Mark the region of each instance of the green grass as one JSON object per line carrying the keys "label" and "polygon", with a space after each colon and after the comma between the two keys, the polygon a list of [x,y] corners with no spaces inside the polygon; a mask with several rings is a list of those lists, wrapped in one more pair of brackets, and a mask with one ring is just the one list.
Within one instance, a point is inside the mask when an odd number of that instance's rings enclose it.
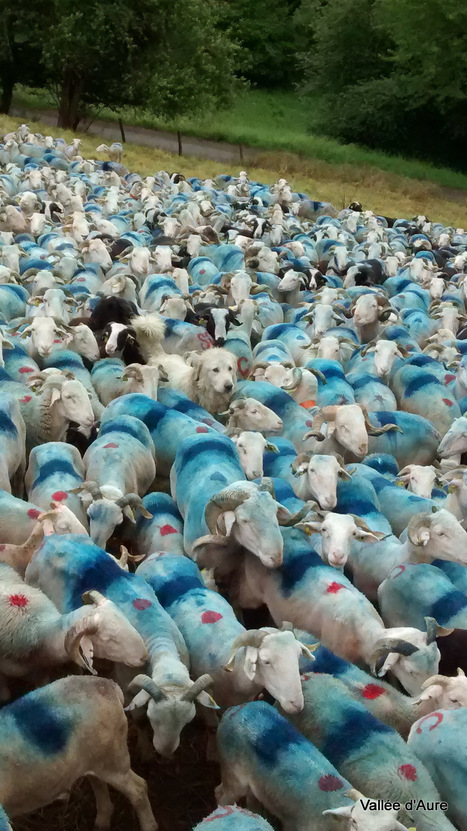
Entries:
{"label": "green grass", "polygon": [[[389,173],[450,188],[467,189],[467,175],[445,167],[370,150],[354,144],[343,144],[328,137],[318,135],[308,131],[313,125],[313,103],[305,103],[293,92],[272,92],[250,89],[240,94],[229,109],[191,117],[181,117],[176,120],[159,118],[148,112],[136,112],[130,109],[122,110],[120,114],[125,124],[171,131],[180,130],[183,134],[250,145],[265,150],[295,154],[303,159],[311,159],[333,165],[342,165],[374,168]],[[19,87],[14,96],[14,105],[41,108],[56,106],[50,96],[44,90],[34,91]],[[115,120],[119,116],[105,108],[96,113],[96,117]]]}

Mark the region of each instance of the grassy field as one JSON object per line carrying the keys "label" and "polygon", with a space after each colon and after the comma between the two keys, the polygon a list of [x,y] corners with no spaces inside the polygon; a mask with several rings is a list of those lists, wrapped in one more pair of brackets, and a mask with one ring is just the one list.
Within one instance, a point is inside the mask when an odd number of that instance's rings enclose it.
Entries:
{"label": "grassy field", "polygon": [[[304,103],[294,92],[268,91],[248,89],[235,99],[234,103],[229,109],[201,115],[197,117],[181,117],[176,120],[158,118],[151,113],[122,110],[120,114],[125,124],[172,131],[180,130],[183,134],[246,144],[266,150],[289,153],[334,165],[370,166],[386,172],[423,181],[429,181],[445,187],[467,189],[467,175],[428,163],[370,150],[351,144],[343,144],[328,137],[313,134],[313,103]],[[38,108],[55,107],[53,99],[44,90],[34,91],[19,87],[14,98],[13,104]],[[96,117],[117,120],[117,115],[110,110],[101,109]]]}
{"label": "grassy field", "polygon": [[[453,171],[435,168],[397,159],[399,172],[388,170],[364,153],[361,148],[355,148],[361,155],[361,160],[343,157],[334,159],[328,150],[328,158],[289,152],[278,149],[268,150],[260,154],[255,167],[249,169],[250,178],[270,184],[280,176],[288,178],[293,187],[308,194],[315,199],[329,201],[339,210],[352,200],[359,199],[365,207],[388,216],[410,217],[423,212],[433,219],[457,226],[467,225],[467,176],[457,175]],[[162,151],[127,143],[125,147],[125,163],[129,169],[148,175],[160,169],[178,170],[186,175],[212,176],[222,172],[238,175],[237,166],[220,164],[186,156],[181,158]],[[44,134],[63,135],[70,141],[74,134],[36,122],[29,124],[33,130]],[[95,158],[95,147],[101,142],[98,137],[79,134],[83,141],[82,149],[85,156]],[[16,127],[21,119],[0,116],[0,132],[4,133]],[[419,177],[401,174],[405,163],[410,174],[416,164],[422,169]],[[465,192],[452,192],[453,187],[465,188]],[[326,139],[312,139],[325,147]],[[287,121],[285,115],[279,115],[283,122]],[[349,147],[341,147],[343,152]]]}

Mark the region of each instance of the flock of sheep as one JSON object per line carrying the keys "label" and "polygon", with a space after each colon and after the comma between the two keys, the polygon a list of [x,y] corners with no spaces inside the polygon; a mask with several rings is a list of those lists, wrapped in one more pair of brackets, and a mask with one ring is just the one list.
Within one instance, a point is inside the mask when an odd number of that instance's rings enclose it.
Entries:
{"label": "flock of sheep", "polygon": [[[463,340],[467,303],[467,231],[417,217],[411,221],[381,217],[355,203],[340,212],[293,190],[285,179],[265,187],[242,173],[203,181],[161,171],[144,179],[123,167],[121,146],[111,145],[108,162],[85,160],[74,143],[34,134],[24,124],[0,142],[0,802],[0,831],[16,818],[66,795],[80,777],[89,777],[97,802],[96,830],[111,828],[110,785],[129,798],[142,831],[158,828],[145,781],[132,770],[127,743],[128,718],[135,721],[141,752],[157,767],[158,756],[171,757],[184,742],[184,727],[196,718],[206,725],[206,758],[221,763],[216,811],[204,820],[215,831],[386,831],[467,831],[467,530],[467,477],[462,459],[467,447],[467,340]],[[243,625],[255,615],[259,629]]]}

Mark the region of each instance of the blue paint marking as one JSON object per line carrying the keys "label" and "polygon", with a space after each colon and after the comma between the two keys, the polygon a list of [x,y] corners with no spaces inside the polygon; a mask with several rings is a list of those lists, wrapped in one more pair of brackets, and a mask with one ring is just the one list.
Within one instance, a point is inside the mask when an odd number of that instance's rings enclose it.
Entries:
{"label": "blue paint marking", "polygon": [[184,465],[207,453],[227,457],[239,465],[238,457],[236,451],[235,445],[229,440],[220,436],[210,436],[193,443],[190,447],[183,448],[181,452]]}
{"label": "blue paint marking", "polygon": [[441,625],[450,625],[450,621],[453,616],[459,613],[466,611],[467,607],[467,598],[462,592],[455,590],[447,591],[442,597],[432,603],[428,610],[427,607],[426,615],[433,617]]}
{"label": "blue paint marking", "polygon": [[41,466],[39,474],[33,483],[32,488],[35,488],[50,477],[54,476],[58,473],[62,473],[68,475],[77,480],[82,481],[82,477],[76,472],[71,462],[64,459],[56,458],[58,459],[52,459]]}
{"label": "blue paint marking", "polygon": [[362,707],[362,711],[350,703],[341,709],[341,717],[337,723],[328,722],[326,739],[324,744],[321,748],[321,752],[337,769],[341,763],[351,757],[354,751],[359,750],[369,740],[374,740],[376,752],[379,739],[377,734],[394,734],[394,730],[377,719]]}
{"label": "blue paint marking", "polygon": [[227,479],[224,475],[219,472],[215,472],[210,476],[210,480],[214,481],[218,481],[222,483],[227,483]]}
{"label": "blue paint marking", "polygon": [[171,294],[176,293],[176,286],[174,285],[174,281],[166,278],[160,278],[159,280],[152,282],[146,292],[146,298],[147,298],[156,291],[157,291],[165,287],[169,288]]}
{"label": "blue paint marking", "polygon": [[[355,497],[351,494],[339,494],[338,507],[338,511],[341,512],[352,513],[358,516],[362,517],[371,513],[374,513],[377,509],[374,503],[367,499]],[[386,484],[390,484],[387,481]]]}
{"label": "blue paint marking", "polygon": [[103,424],[100,430],[100,435],[102,436],[114,432],[118,433],[122,433],[130,435],[142,443],[141,434],[140,430],[139,425],[119,424],[117,425],[110,420]]}
{"label": "blue paint marking", "polygon": [[410,397],[420,390],[425,388],[429,385],[436,385],[443,389],[443,385],[434,376],[429,373],[419,373],[416,378],[415,378],[408,383],[403,393],[405,397]]}
{"label": "blue paint marking", "polygon": [[251,737],[251,743],[258,759],[266,768],[273,768],[279,763],[281,754],[299,747],[309,748],[309,743],[306,738],[299,733],[297,729],[267,705],[263,706],[254,711],[259,729]]}
{"label": "blue paint marking", "polygon": [[[389,424],[395,424],[399,425],[400,417],[400,413],[389,411],[379,411],[376,413],[371,413],[370,415],[375,417],[376,424],[379,426],[385,426]],[[391,436],[391,431],[385,434],[387,436]],[[398,431],[392,431],[395,433]],[[370,419],[371,422],[371,416]]]}
{"label": "blue paint marking", "polygon": [[7,433],[13,436],[17,436],[18,432],[16,427],[11,419],[7,415],[4,411],[0,411],[0,432]]}
{"label": "blue paint marking", "polygon": [[72,608],[77,608],[82,606],[82,594],[93,589],[105,594],[107,589],[116,581],[120,581],[123,583],[131,581],[131,575],[124,573],[116,561],[113,563],[110,557],[104,556],[94,559],[91,551],[91,559],[87,554],[86,549],[83,549],[83,558],[81,561],[82,573],[74,572],[74,583],[69,585],[72,590],[71,596]]}
{"label": "blue paint marking", "polygon": [[26,742],[33,745],[41,754],[50,756],[62,752],[65,748],[72,731],[72,725],[70,717],[61,709],[59,702],[50,707],[37,700],[37,694],[33,692],[17,700],[12,704],[4,708],[3,712],[10,714],[13,718],[17,729]]}
{"label": "blue paint marking", "polygon": [[282,591],[283,595],[286,597],[293,593],[296,587],[302,580],[309,570],[323,565],[323,562],[315,551],[309,549],[293,555],[293,557],[274,571],[280,576]]}
{"label": "blue paint marking", "polygon": [[335,677],[345,673],[350,666],[348,662],[337,656],[327,648],[320,646],[314,654],[315,658],[315,661],[309,661],[307,666],[305,672],[321,673],[333,675]]}
{"label": "blue paint marking", "polygon": [[193,592],[201,590],[205,591],[203,584],[199,579],[194,576],[182,575],[169,580],[161,585],[157,587],[156,582],[152,583],[150,576],[148,578],[162,606],[166,609],[188,592]]}
{"label": "blue paint marking", "polygon": [[[155,492],[148,495],[144,498],[144,504],[147,510],[152,513],[157,513],[159,516],[168,515],[181,522],[182,518],[176,505],[167,494],[162,494],[158,492]],[[150,520],[145,520],[146,522],[150,522]]]}

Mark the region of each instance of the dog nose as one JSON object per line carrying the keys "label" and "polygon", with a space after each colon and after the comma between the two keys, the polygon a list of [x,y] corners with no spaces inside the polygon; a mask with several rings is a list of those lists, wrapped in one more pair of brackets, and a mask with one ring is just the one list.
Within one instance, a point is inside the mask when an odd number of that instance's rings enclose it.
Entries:
{"label": "dog nose", "polygon": [[224,384],[224,387],[225,391],[231,391],[233,388],[233,383],[229,382],[228,382]]}

